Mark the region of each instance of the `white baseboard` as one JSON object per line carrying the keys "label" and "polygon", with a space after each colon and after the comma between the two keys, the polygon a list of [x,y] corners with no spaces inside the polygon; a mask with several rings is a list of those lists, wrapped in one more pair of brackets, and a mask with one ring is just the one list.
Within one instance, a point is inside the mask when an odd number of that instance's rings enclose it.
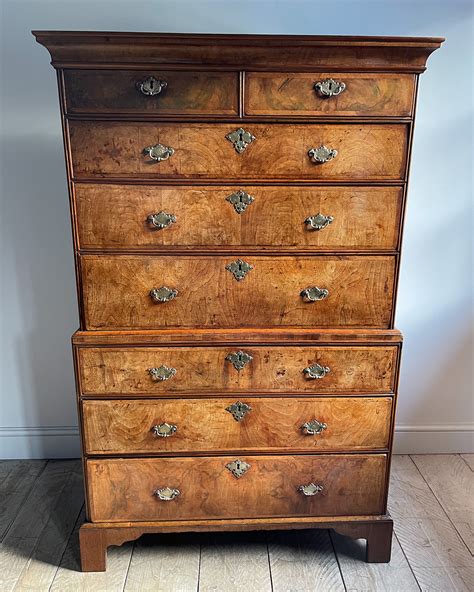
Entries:
{"label": "white baseboard", "polygon": [[0,427],[0,459],[42,459],[65,458],[76,458],[81,456],[79,432],[77,427],[61,426],[53,427]]}
{"label": "white baseboard", "polygon": [[474,453],[474,424],[470,423],[465,424],[416,426],[404,425],[397,425],[395,430],[394,447],[394,453],[399,454],[418,454],[441,453]]}
{"label": "white baseboard", "polygon": [[[53,458],[75,458],[80,456],[80,441],[77,427],[58,426],[54,427],[0,427],[0,459],[30,459]],[[400,454],[447,453],[474,453],[474,424],[456,424],[450,425],[416,426],[402,425],[396,427],[395,433],[394,452]]]}

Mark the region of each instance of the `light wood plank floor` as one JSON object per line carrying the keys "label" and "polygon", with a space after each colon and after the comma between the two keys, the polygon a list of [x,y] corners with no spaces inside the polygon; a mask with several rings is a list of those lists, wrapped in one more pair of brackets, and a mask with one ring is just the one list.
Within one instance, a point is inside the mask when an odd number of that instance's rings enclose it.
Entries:
{"label": "light wood plank floor", "polygon": [[43,461],[0,461],[0,591],[112,591],[143,592],[148,590],[168,592],[276,592],[345,591],[349,592],[474,591],[473,541],[474,523],[474,455],[430,455],[398,456],[393,458],[389,508],[395,523],[391,564],[367,564],[363,561],[365,541],[354,541],[325,530],[282,532],[190,534],[141,537],[139,541],[108,550],[108,572],[81,574],[78,565],[78,529],[84,519],[81,467],[79,460]]}

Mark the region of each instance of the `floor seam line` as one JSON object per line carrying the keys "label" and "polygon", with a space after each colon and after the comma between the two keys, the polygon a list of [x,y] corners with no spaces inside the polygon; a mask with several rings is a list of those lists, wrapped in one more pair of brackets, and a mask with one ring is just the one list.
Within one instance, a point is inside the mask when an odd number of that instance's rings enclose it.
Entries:
{"label": "floor seam line", "polygon": [[337,552],[334,544],[333,537],[333,532],[332,528],[327,530],[335,558],[337,563],[341,578],[343,586],[344,586],[344,591],[347,592],[347,587],[344,576],[343,571],[341,567]]}
{"label": "floor seam line", "polygon": [[273,578],[272,575],[271,563],[270,556],[268,538],[268,532],[265,532],[265,540],[267,551],[267,556],[269,571],[270,582],[271,592],[274,592]]}
{"label": "floor seam line", "polygon": [[[462,543],[470,555],[473,556],[473,554],[464,539],[451,519],[447,511],[442,503],[436,495],[435,491],[432,489],[430,485],[426,480],[418,467],[415,462],[411,457],[411,455],[409,455],[416,468],[436,500],[438,504],[446,516],[449,522],[450,523],[460,539]],[[456,456],[455,454],[452,456]]]}
{"label": "floor seam line", "polygon": [[[126,572],[122,589],[122,592],[124,592],[126,588],[130,569],[137,542],[138,539],[132,542],[132,549],[130,554],[130,558],[128,563]],[[107,548],[106,550],[106,555],[107,553]]]}
{"label": "floor seam line", "polygon": [[420,592],[424,592],[423,591],[417,577],[411,564],[407,556],[400,540],[396,534],[395,529],[394,527],[393,534],[399,545],[403,555],[411,572],[420,591]]}
{"label": "floor seam line", "polygon": [[28,491],[22,499],[22,501],[18,511],[15,516],[6,529],[3,535],[0,539],[0,543],[3,543],[9,532],[13,526],[21,511],[23,507],[29,498],[35,484],[39,477],[42,475],[50,461],[47,459],[44,465],[36,477],[33,481]]}

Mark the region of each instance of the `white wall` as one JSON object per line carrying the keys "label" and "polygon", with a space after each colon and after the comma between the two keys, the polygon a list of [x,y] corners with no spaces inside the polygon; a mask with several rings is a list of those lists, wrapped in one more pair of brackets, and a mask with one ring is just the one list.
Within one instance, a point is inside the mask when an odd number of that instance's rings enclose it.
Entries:
{"label": "white wall", "polygon": [[70,336],[78,325],[66,185],[55,78],[46,50],[35,43],[30,29],[153,31],[178,32],[446,36],[448,41],[429,59],[427,72],[422,76],[415,138],[398,306],[397,325],[405,335],[398,415],[397,448],[404,451],[467,451],[472,443],[473,408],[472,391],[472,343],[470,339],[472,308],[471,212],[472,188],[472,47],[473,16],[470,2],[447,0],[443,2],[399,1],[282,0],[278,1],[171,1],[2,0],[2,115],[1,304],[1,372],[0,457],[32,457],[77,455],[78,449]]}

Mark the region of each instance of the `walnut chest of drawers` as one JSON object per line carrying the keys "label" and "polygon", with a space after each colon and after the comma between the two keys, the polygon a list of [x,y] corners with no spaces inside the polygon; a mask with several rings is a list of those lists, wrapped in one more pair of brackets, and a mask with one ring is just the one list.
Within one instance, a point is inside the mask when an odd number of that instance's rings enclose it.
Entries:
{"label": "walnut chest of drawers", "polygon": [[367,561],[389,561],[393,524],[387,512],[387,491],[402,337],[394,327],[395,301],[418,76],[442,39],[35,32],[37,40],[48,48],[57,71],[70,195],[81,328],[73,337],[86,492],[87,521],[80,530],[82,566],[85,571],[105,570],[106,546],[119,545],[149,532],[307,528],[333,528],[352,537],[367,539]]}

